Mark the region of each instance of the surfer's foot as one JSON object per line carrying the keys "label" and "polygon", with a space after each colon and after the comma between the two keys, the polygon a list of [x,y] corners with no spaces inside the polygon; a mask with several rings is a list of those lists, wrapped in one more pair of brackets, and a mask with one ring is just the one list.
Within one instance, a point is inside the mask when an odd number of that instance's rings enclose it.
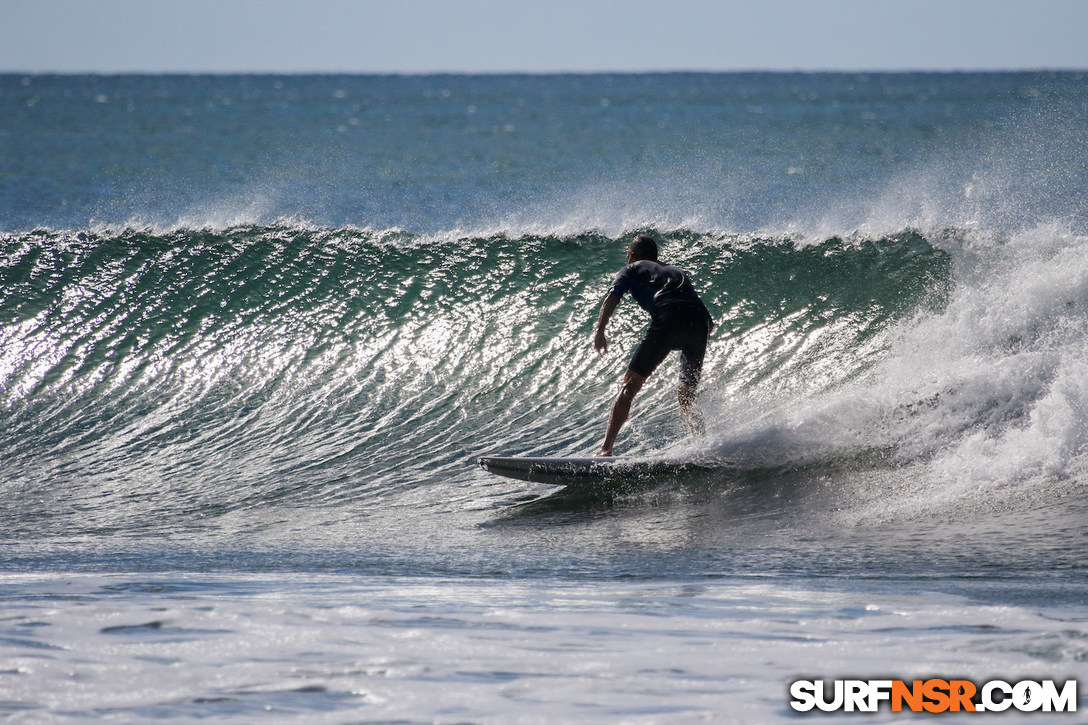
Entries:
{"label": "surfer's foot", "polygon": [[602,449],[596,453],[596,457],[613,457],[613,454],[611,450]]}

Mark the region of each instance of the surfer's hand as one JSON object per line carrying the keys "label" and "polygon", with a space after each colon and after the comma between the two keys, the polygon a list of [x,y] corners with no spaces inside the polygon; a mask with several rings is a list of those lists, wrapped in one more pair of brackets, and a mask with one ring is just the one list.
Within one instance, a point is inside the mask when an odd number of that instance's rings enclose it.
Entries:
{"label": "surfer's hand", "polygon": [[608,349],[606,338],[603,330],[598,329],[595,335],[593,345],[594,349],[600,354],[606,353]]}

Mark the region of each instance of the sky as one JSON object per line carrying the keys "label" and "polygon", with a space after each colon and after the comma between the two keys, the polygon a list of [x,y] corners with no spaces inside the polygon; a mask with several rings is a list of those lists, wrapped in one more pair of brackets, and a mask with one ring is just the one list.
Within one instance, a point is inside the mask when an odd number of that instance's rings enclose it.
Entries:
{"label": "sky", "polygon": [[431,73],[715,71],[771,70],[822,71],[1088,69],[1088,0],[534,0],[47,0],[0,0],[0,72],[142,73]]}

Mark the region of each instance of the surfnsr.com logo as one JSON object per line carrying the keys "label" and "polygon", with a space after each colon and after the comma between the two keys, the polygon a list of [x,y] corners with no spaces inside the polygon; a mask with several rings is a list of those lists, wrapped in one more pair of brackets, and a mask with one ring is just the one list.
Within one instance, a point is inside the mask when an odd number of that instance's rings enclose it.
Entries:
{"label": "surfnsr.com logo", "polygon": [[817,710],[825,712],[877,712],[882,703],[888,703],[892,712],[906,711],[935,713],[952,712],[1002,712],[1010,709],[1022,712],[1075,712],[1077,708],[1077,681],[1069,679],[1060,685],[1052,680],[1026,680],[1014,683],[994,679],[979,686],[968,680],[935,679],[906,681],[898,680],[835,680],[831,683],[820,680],[797,680],[790,685],[791,709],[801,712]]}

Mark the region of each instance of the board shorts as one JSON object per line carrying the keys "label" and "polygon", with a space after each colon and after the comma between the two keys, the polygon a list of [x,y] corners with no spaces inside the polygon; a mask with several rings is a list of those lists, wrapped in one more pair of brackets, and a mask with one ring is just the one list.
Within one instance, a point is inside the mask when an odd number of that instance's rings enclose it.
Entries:
{"label": "board shorts", "polygon": [[648,378],[673,349],[681,352],[680,384],[695,388],[699,383],[709,335],[710,321],[705,309],[700,305],[677,303],[662,307],[652,320],[643,339],[634,352],[629,369],[640,376]]}

